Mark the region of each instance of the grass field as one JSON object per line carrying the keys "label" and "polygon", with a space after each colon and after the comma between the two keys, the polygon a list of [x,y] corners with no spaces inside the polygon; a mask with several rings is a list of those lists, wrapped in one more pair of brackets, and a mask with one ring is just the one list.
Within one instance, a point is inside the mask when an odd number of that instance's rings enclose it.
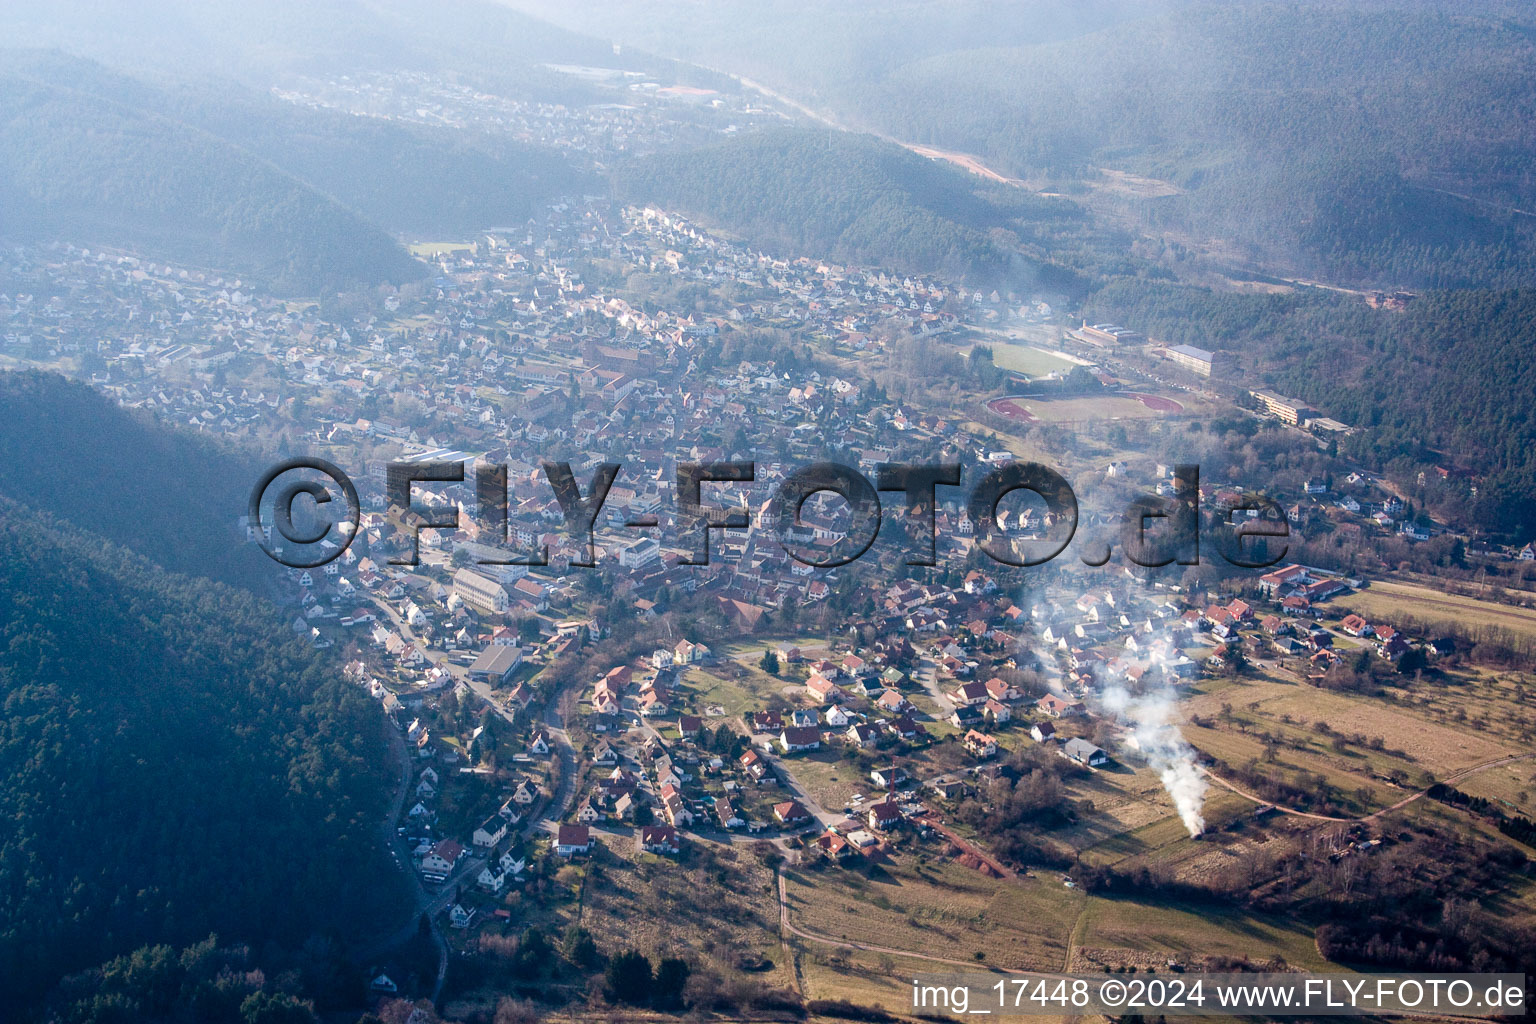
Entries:
{"label": "grass field", "polygon": [[1122,950],[1153,954],[1158,958],[1188,960],[1196,956],[1230,956],[1262,961],[1279,954],[1289,966],[1315,970],[1339,970],[1317,954],[1311,929],[1291,922],[1262,919],[1224,908],[1202,907],[1196,911],[1145,901],[1109,899],[1089,897],[1075,936],[1076,956],[1075,970],[1090,970],[1094,950]]}
{"label": "grass field", "polygon": [[724,679],[704,669],[696,668],[686,673],[678,690],[686,697],[686,704],[695,713],[704,715],[709,707],[717,707],[723,710],[725,716],[734,719],[739,719],[742,714],[762,708],[762,698],[736,681]]}
{"label": "grass field", "polygon": [[978,951],[989,968],[1055,970],[1065,963],[1068,938],[1084,895],[1060,885],[1054,875],[1015,881],[994,880],[949,860],[933,860],[921,865],[912,854],[904,854],[880,867],[870,879],[846,869],[829,867],[817,872],[797,868],[786,873],[792,923],[831,938],[911,949],[958,960],[974,961]]}
{"label": "grass field", "polygon": [[[1169,400],[1155,399],[1150,406],[1140,398],[1127,395],[1098,395],[1081,397],[1044,399],[1035,397],[998,399],[988,404],[993,411],[1025,422],[1062,423],[1160,418],[1178,414],[1183,411],[1180,405]],[[1171,403],[1173,408],[1159,407],[1164,403]]]}
{"label": "grass field", "polygon": [[1391,623],[1395,616],[1408,616],[1427,623],[1439,623],[1447,625],[1466,624],[1504,629],[1526,638],[1536,638],[1536,610],[1515,607],[1439,591],[1411,584],[1383,581],[1373,583],[1365,589],[1330,602],[1332,608],[1353,610],[1366,617]]}
{"label": "grass field", "polygon": [[412,255],[431,257],[443,254],[457,252],[468,252],[476,250],[476,244],[472,242],[419,242],[410,244],[408,248]]}
{"label": "grass field", "polygon": [[[601,870],[584,889],[579,919],[606,952],[638,947],[655,955],[701,956],[728,971],[742,955],[760,956],[774,962],[775,970],[757,977],[775,985],[788,986],[789,976],[779,943],[777,903],[772,871],[744,850],[694,840],[681,861],[636,852],[628,838],[605,840],[603,850],[587,870]],[[701,893],[728,891],[731,898],[699,899]]]}
{"label": "grass field", "polygon": [[1052,372],[1069,370],[1075,363],[1060,355],[1027,345],[1011,343],[993,345],[994,362],[997,366],[1033,377],[1044,376]]}
{"label": "grass field", "polygon": [[[1096,823],[1093,816],[1061,836],[1080,843],[1082,861],[1097,865],[1128,867],[1140,862],[1182,864],[1186,861],[1202,859],[1213,847],[1209,844],[1197,844],[1191,841],[1185,828],[1159,786],[1159,793],[1148,795],[1147,810],[1139,810],[1134,800],[1123,807],[1130,816],[1123,820],[1107,814]],[[1209,827],[1216,828],[1229,819],[1253,809],[1254,803],[1219,787],[1213,787],[1208,794],[1202,811]]]}
{"label": "grass field", "polygon": [[[1231,706],[1236,722],[1249,721],[1252,733],[1272,733],[1305,750],[1283,750],[1282,759],[1329,776],[1344,774],[1358,777],[1349,785],[1371,784],[1369,776],[1386,774],[1395,768],[1407,771],[1423,770],[1441,776],[1517,751],[1497,735],[1429,715],[1413,707],[1364,696],[1322,690],[1281,678],[1265,676],[1235,680],[1209,680],[1182,705],[1186,714],[1220,719],[1222,705]],[[1263,750],[1258,735],[1243,736],[1224,730],[1193,730],[1201,747],[1237,765]],[[1332,749],[1332,739],[1316,729],[1324,723],[1335,733],[1381,739],[1383,751],[1352,746],[1343,754]],[[1494,697],[1494,687],[1473,681],[1454,685],[1464,690],[1459,699]]]}
{"label": "grass field", "polygon": [[875,790],[874,784],[855,761],[845,761],[839,756],[843,748],[839,747],[797,755],[785,762],[793,775],[822,806],[834,810],[851,805],[852,795],[863,792],[868,798]]}
{"label": "grass field", "polygon": [[1536,817],[1536,761],[1526,760],[1491,768],[1455,782],[1456,788],[1472,795],[1483,797],[1498,803],[1505,812],[1528,817]]}

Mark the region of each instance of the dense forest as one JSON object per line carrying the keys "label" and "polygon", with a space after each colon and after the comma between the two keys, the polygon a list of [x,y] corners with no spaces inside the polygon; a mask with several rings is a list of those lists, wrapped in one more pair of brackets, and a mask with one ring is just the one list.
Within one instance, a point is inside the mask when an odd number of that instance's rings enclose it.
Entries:
{"label": "dense forest", "polygon": [[259,467],[254,460],[200,436],[169,428],[52,373],[0,374],[0,599],[0,814],[9,825],[0,835],[0,984],[30,1006],[63,976],[150,943],[193,943],[213,932],[256,951],[242,955],[270,969],[301,958],[304,972],[332,970],[347,934],[389,915],[395,879],[375,832],[383,809],[384,720],[370,699],[341,680],[337,664],[288,631],[286,616],[248,592],[203,577],[246,583],[270,578],[269,563],[233,529]]}
{"label": "dense forest", "polygon": [[0,494],[44,512],[51,521],[65,523],[129,549],[168,570],[239,584],[270,578],[271,562],[237,531],[237,519],[246,512],[249,494],[264,467],[253,457],[201,434],[172,430],[143,413],[122,408],[96,390],[51,372],[0,372],[0,444]]}
{"label": "dense forest", "polygon": [[[580,9],[525,0],[524,5],[577,28],[630,32],[654,47],[747,74],[846,123],[912,142],[974,153],[1003,173],[1059,186],[1078,181],[1092,195],[1092,206],[1160,237],[1171,237],[1244,262],[1350,283],[1415,287],[1518,286],[1535,281],[1536,139],[1527,129],[1536,113],[1536,29],[1529,6],[1503,0],[1451,5],[1395,0],[1358,4],[1256,0],[1221,5],[1174,0],[1136,5],[1022,0],[891,9],[889,4],[806,5],[783,2],[698,14],[693,6],[601,3]],[[1112,172],[1128,172],[1160,182],[1156,189],[1125,188]]]}
{"label": "dense forest", "polygon": [[1408,480],[1437,466],[1470,473],[1477,492],[1455,478],[1445,486],[1460,489],[1472,521],[1522,542],[1536,537],[1536,419],[1532,418],[1531,396],[1536,393],[1536,367],[1530,359],[1531,325],[1536,322],[1536,289],[1436,291],[1417,296],[1404,311],[1370,308],[1357,297],[1313,288],[1275,295],[1236,294],[1122,278],[1094,292],[1086,313],[1133,323],[1161,342],[1194,344],[1234,352],[1254,380],[1311,403],[1323,413],[1362,430],[1341,442],[1341,452]]}
{"label": "dense forest", "polygon": [[784,253],[818,252],[840,259],[883,265],[900,272],[937,273],[978,284],[1026,288],[1037,282],[1057,290],[1075,286],[1075,274],[1044,259],[1049,244],[1063,240],[1075,246],[1085,229],[1083,212],[1069,200],[1045,198],[1007,188],[986,188],[961,171],[867,136],[826,130],[788,128],[738,137],[700,149],[639,159],[615,170],[615,192],[621,199],[679,210],[712,225]]}
{"label": "dense forest", "polygon": [[264,160],[386,230],[421,237],[458,237],[493,224],[520,224],[543,202],[573,191],[592,191],[592,183],[558,154],[496,135],[468,133],[291,104],[220,79],[195,81],[135,78],[89,61],[50,51],[11,51],[11,73],[98,98],[204,132]]}
{"label": "dense forest", "polygon": [[292,176],[337,199],[387,231],[418,238],[462,238],[490,226],[523,224],[542,204],[565,194],[600,191],[594,179],[554,153],[497,136],[479,135],[295,107],[264,97],[228,92],[209,99],[206,90],[178,92],[174,109],[182,119],[250,151],[260,153]]}
{"label": "dense forest", "polygon": [[6,711],[0,732],[0,815],[8,824],[0,848],[0,983],[9,993],[35,999],[62,976],[149,942],[187,943],[214,932],[258,947],[297,948],[317,934],[355,934],[388,916],[393,882],[377,830],[386,799],[377,767],[385,752],[384,719],[364,693],[341,680],[338,667],[286,632],[276,611],[244,591],[173,574],[82,531],[50,525],[45,515],[0,498],[0,687]]}

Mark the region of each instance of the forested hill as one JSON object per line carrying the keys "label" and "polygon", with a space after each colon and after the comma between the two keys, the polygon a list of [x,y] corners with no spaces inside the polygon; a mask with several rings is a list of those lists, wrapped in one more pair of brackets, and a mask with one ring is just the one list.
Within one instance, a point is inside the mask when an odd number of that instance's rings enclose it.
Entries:
{"label": "forested hill", "polygon": [[18,239],[64,236],[88,244],[125,246],[190,262],[219,265],[269,280],[276,288],[311,292],[347,285],[406,282],[426,271],[387,235],[335,201],[251,153],[186,124],[34,78],[0,75],[0,190],[7,198],[0,210],[0,235]]}
{"label": "forested hill", "polygon": [[1083,212],[1068,200],[1044,198],[1002,186],[988,187],[975,178],[941,163],[864,135],[816,129],[785,129],[740,136],[700,149],[641,158],[614,170],[615,190],[620,199],[678,210],[770,250],[787,254],[811,252],[906,272],[936,273],[978,284],[1026,289],[1037,282],[1063,291],[1075,282],[1072,273],[1047,262],[1046,251],[1060,238],[1074,239],[1083,229]]}
{"label": "forested hill", "polygon": [[[1361,430],[1340,445],[1345,452],[1408,483],[1426,473],[1424,498],[1519,543],[1536,539],[1536,420],[1531,411],[1536,390],[1536,363],[1531,358],[1531,330],[1536,321],[1536,289],[1439,291],[1422,294],[1401,311],[1370,308],[1357,297],[1313,288],[1282,295],[1233,294],[1168,284],[1122,279],[1095,292],[1085,313],[1135,324],[1160,341],[1220,348],[1237,354],[1251,383],[1261,382],[1314,404],[1319,410]],[[1471,479],[1437,480],[1435,466],[1470,472]]]}
{"label": "forested hill", "polygon": [[0,497],[0,818],[0,982],[11,1010],[28,1005],[66,974],[151,942],[185,944],[217,931],[226,941],[247,942],[262,956],[278,957],[320,934],[355,935],[401,909],[377,830],[386,808],[384,719],[366,695],[341,679],[336,665],[287,633],[275,611],[243,591],[169,573],[87,533],[54,526],[33,510]]}
{"label": "forested hill", "polygon": [[236,531],[236,520],[246,512],[249,494],[264,467],[258,458],[201,435],[159,424],[146,414],[122,408],[92,388],[51,372],[0,372],[0,494],[38,509],[53,522],[68,524],[128,548],[167,569],[243,585],[270,577],[271,561]]}
{"label": "forested hill", "polygon": [[[1004,173],[1056,185],[1078,179],[1090,189],[1094,204],[1156,237],[1331,282],[1416,287],[1519,286],[1536,279],[1536,133],[1536,8],[1519,0],[1335,2],[1331,0],[1063,4],[1057,0],[959,0],[947,5],[896,5],[873,2],[704,5],[613,1],[579,5],[513,0],[574,27],[620,33],[656,48],[747,75],[846,123],[907,141],[973,153]],[[1142,175],[1161,183],[1149,189],[1105,171]]]}
{"label": "forested hill", "polygon": [[557,196],[601,191],[601,183],[554,152],[492,134],[457,131],[293,106],[261,95],[187,87],[168,96],[166,107],[177,117],[250,152],[259,153],[287,173],[345,204],[372,223],[405,238],[463,238],[492,225],[521,224]]}
{"label": "forested hill", "polygon": [[[477,82],[508,94],[528,94],[555,102],[590,101],[590,96],[568,76],[549,71],[544,63],[607,64],[614,60],[609,34],[586,37],[519,13],[496,0],[267,0],[251,4],[211,4],[203,0],[104,0],[66,4],[50,0],[9,0],[0,7],[0,38],[17,47],[54,48],[139,73],[231,77],[262,90],[287,75],[363,71],[423,72]],[[624,65],[687,72],[625,48]]]}
{"label": "forested hill", "polygon": [[136,78],[89,61],[54,51],[5,51],[14,75],[79,93],[202,132],[261,159],[389,232],[428,238],[461,237],[490,225],[521,223],[544,201],[575,191],[594,191],[593,183],[558,153],[491,133],[467,132],[299,106],[221,79]]}

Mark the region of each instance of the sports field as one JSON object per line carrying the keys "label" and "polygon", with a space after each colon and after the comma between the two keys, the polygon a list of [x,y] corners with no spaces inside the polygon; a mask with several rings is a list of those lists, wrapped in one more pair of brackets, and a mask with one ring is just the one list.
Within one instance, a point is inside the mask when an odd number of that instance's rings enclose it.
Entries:
{"label": "sports field", "polygon": [[1076,363],[1065,356],[1032,346],[1012,343],[1002,343],[994,346],[993,351],[994,362],[998,367],[1033,377],[1044,376],[1053,372],[1069,370]]}
{"label": "sports field", "polygon": [[991,411],[1026,424],[1043,423],[1064,423],[1153,418],[1184,412],[1182,403],[1160,396],[1137,393],[1051,398],[1043,398],[1031,396],[1011,396],[992,400],[987,406]]}

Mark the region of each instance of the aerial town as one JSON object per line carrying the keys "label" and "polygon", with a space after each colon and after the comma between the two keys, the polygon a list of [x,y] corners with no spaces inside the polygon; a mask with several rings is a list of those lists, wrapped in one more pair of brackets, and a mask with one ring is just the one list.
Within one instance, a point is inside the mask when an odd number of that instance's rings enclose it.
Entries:
{"label": "aerial town", "polygon": [[[1281,832],[1274,811],[1362,815],[1434,781],[1437,768],[1395,737],[1339,730],[1330,743],[1389,761],[1352,789],[1298,760],[1293,781],[1272,770],[1280,748],[1309,742],[1269,731],[1267,710],[1225,697],[1242,675],[1333,694],[1400,685],[1433,664],[1461,665],[1484,636],[1446,634],[1373,601],[1370,575],[1309,567],[1320,526],[1361,565],[1404,566],[1407,546],[1478,542],[1408,508],[1392,487],[1330,454],[1333,438],[1349,429],[1277,394],[1235,386],[1213,352],[1159,344],[1115,324],[1073,325],[1037,296],[1006,296],[814,258],[771,258],[659,210],[570,199],[525,226],[422,249],[437,268],[432,280],[340,306],[276,300],[249,283],[114,252],[55,247],[5,251],[6,274],[36,286],[1,298],[6,356],[35,363],[70,363],[124,403],[176,424],[336,460],[358,480],[365,508],[358,538],[323,569],[272,569],[272,592],[314,646],[342,648],[348,678],[381,702],[410,758],[399,787],[392,857],[415,873],[418,902],[445,951],[480,949],[480,935],[558,919],[608,939],[623,929],[618,909],[587,906],[561,865],[618,864],[646,875],[734,850],[765,866],[951,864],[982,879],[1014,879],[1028,853],[1064,865],[1053,883],[1069,893],[1093,883],[1069,868],[1085,847],[1168,816],[1190,836],[1233,835],[1197,846],[1180,870],[1215,871],[1252,826]],[[941,494],[933,511],[937,565],[912,569],[884,537],[865,561],[823,569],[791,556],[765,523],[774,484],[797,465],[833,460],[872,476],[883,462],[958,462],[968,475],[1028,455],[1050,463],[1078,487],[1084,534],[1112,534],[1130,497],[1173,494],[1175,457],[1198,459],[1180,425],[1197,411],[1292,453],[1282,472],[1230,458],[1201,465],[1201,514],[1213,524],[1253,517],[1259,496],[1295,530],[1291,552],[1249,572],[1090,561],[1022,571],[981,555],[967,508]],[[713,531],[704,565],[673,522],[680,462],[753,461],[755,478],[721,485],[713,500],[746,514],[747,528]],[[622,466],[595,523],[595,565],[584,568],[542,464],[553,459],[584,477],[605,461]],[[386,463],[463,463],[466,483],[416,484],[410,509],[386,505]],[[796,524],[805,549],[830,556],[848,536],[847,508],[811,501]],[[472,472],[485,463],[504,466],[511,499],[503,535],[477,512]],[[430,972],[382,959],[375,991],[432,991]],[[1409,692],[1389,698],[1437,721],[1466,720],[1453,695]],[[1025,540],[1049,532],[1050,514],[1003,503],[996,525]],[[1047,827],[1024,841],[982,808],[1018,799]],[[998,966],[1048,967],[1058,946],[1018,943]],[[1488,722],[1478,743],[1531,741],[1530,719]],[[1536,552],[1481,546],[1476,557],[1517,575]],[[731,963],[772,959],[759,940],[732,934]],[[1340,840],[1367,855],[1381,839],[1358,826]],[[457,510],[456,529],[422,526],[421,512]],[[543,565],[505,564],[505,550],[550,552]],[[1137,962],[1104,950],[1071,954],[1097,966]],[[781,874],[774,918],[798,899]],[[272,529],[241,520],[230,527],[270,543]],[[997,361],[978,377],[979,344]],[[813,947],[826,932],[795,929]],[[957,409],[953,388],[977,396]]]}
{"label": "aerial town", "polygon": [[[1192,1010],[1242,1017],[1511,1020],[1536,992],[1536,321],[1535,15],[1518,3],[789,4],[406,0],[14,2],[0,8],[0,691],[0,987],[17,1024],[919,1024],[1025,1010],[1057,1021],[1141,1024]],[[1361,1002],[1370,979],[1424,979],[1428,1003]],[[1445,1002],[1457,978],[1479,999]]]}

